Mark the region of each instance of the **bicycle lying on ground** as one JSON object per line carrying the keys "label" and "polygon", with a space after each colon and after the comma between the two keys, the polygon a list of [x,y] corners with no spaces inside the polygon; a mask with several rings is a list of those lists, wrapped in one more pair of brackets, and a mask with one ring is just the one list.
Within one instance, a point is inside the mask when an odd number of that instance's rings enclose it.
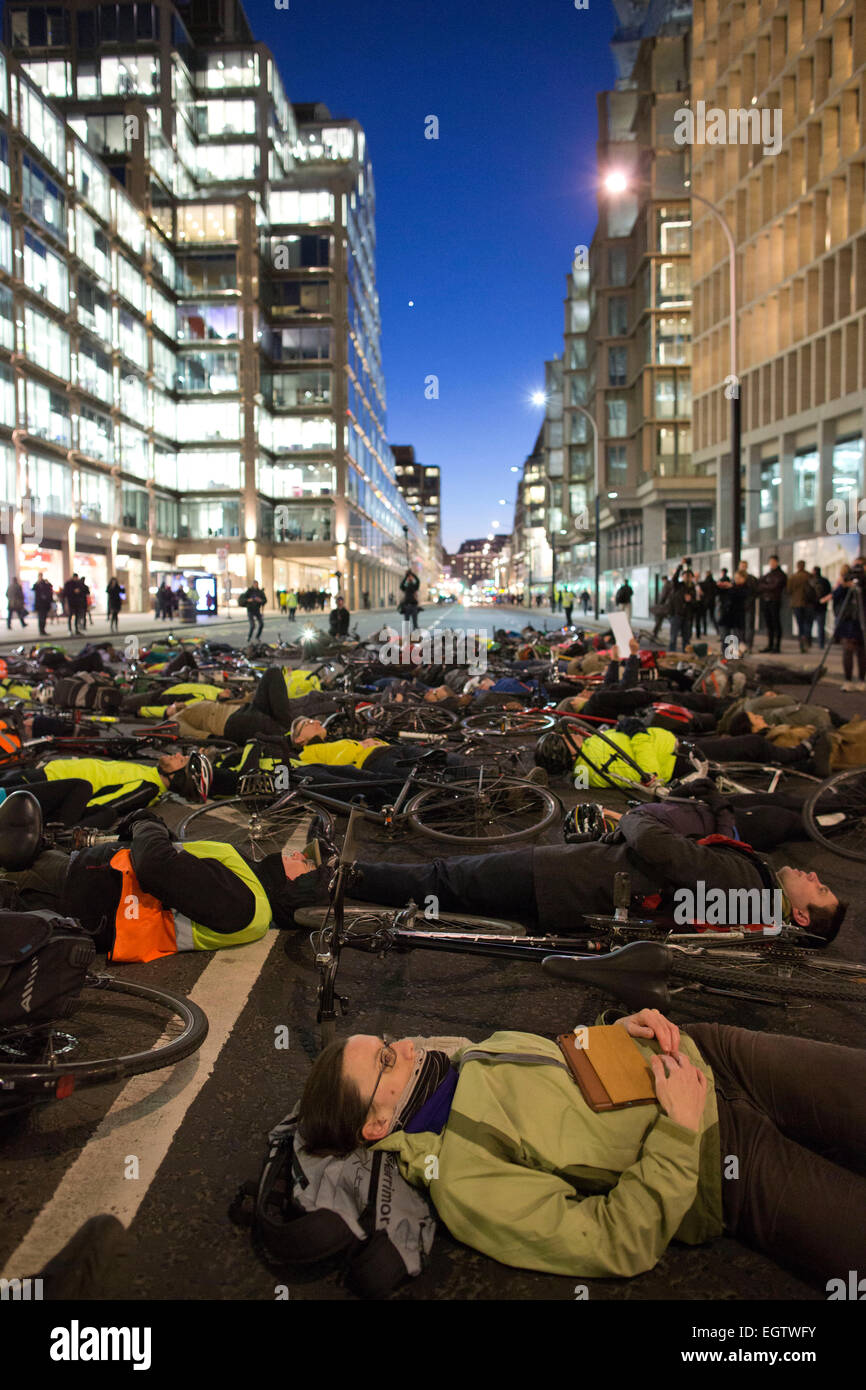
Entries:
{"label": "bicycle lying on ground", "polygon": [[[276,784],[254,774],[238,797],[202,806],[183,819],[178,831],[181,840],[200,839],[227,841],[259,858],[280,848],[301,819],[322,811],[346,817],[352,810],[390,835],[409,830],[441,843],[461,847],[487,847],[525,842],[543,833],[562,814],[559,800],[542,786],[483,767],[446,768],[439,750],[434,750],[412,762],[401,787],[395,776],[329,782],[324,790],[303,779],[303,769],[295,778],[295,788],[266,805],[269,788],[273,794]],[[393,794],[398,787],[394,800],[380,811],[356,804],[367,793]]]}
{"label": "bicycle lying on ground", "polygon": [[330,845],[334,868],[329,907],[299,909],[294,916],[298,925],[314,929],[311,936],[319,978],[317,1017],[324,1045],[333,1038],[338,1007],[345,1014],[348,1001],[336,991],[342,950],[355,949],[383,958],[387,953],[424,950],[537,963],[550,975],[609,993],[629,1008],[654,1007],[664,1010],[684,991],[732,997],[758,1003],[785,1005],[793,1000],[830,1003],[851,1002],[866,1008],[866,965],[824,955],[821,948],[807,946],[808,932],[784,924],[778,932],[670,930],[647,919],[629,918],[630,886],[627,874],[616,874],[613,914],[583,916],[574,935],[527,934],[518,923],[445,912],[431,920],[413,902],[402,908],[345,905],[345,896],[352,894],[354,810],[341,851]]}

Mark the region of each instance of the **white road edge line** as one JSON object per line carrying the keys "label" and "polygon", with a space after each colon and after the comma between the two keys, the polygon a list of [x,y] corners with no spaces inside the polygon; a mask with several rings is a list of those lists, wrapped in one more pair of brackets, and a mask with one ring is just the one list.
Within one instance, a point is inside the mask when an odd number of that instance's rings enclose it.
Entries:
{"label": "white road edge line", "polygon": [[[131,1078],[76,1159],[66,1171],[56,1189],[6,1263],[2,1278],[23,1278],[38,1272],[94,1214],[114,1213],[127,1227],[132,1223],[188,1111],[211,1074],[280,933],[272,929],[256,942],[216,952],[188,997],[206,1012],[210,1032],[199,1052],[172,1068]],[[284,848],[292,850],[303,848],[309,838],[306,829],[299,828]],[[138,1158],[139,1179],[125,1178],[128,1156]]]}

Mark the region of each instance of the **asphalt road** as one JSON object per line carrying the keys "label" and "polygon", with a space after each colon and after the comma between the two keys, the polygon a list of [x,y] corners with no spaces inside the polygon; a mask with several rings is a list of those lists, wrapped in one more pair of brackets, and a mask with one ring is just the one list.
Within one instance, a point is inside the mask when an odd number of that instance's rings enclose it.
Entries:
{"label": "asphalt road", "polygon": [[[315,973],[306,932],[269,933],[261,943],[234,951],[181,955],[140,966],[117,966],[114,972],[199,999],[212,1021],[206,1048],[175,1069],[127,1084],[87,1091],[0,1123],[0,1269],[7,1278],[35,1273],[91,1214],[114,1211],[128,1227],[127,1242],[104,1279],[101,1297],[122,1300],[273,1300],[278,1279],[254,1254],[247,1234],[230,1223],[227,1210],[239,1183],[257,1177],[267,1130],[290,1111],[320,1044],[315,1019]],[[554,1035],[593,1019],[609,1001],[595,991],[552,982],[535,966],[419,953],[382,960],[347,952],[339,981],[351,1004],[340,1033],[465,1034],[478,1040],[503,1027]],[[589,1280],[593,1300],[824,1300],[825,1293],[729,1238],[701,1247],[671,1247],[654,1270],[626,1284],[612,1280]],[[458,1244],[440,1226],[429,1269],[397,1295],[398,1300],[574,1300],[574,1280],[506,1268]],[[669,1011],[678,1024],[707,1018],[862,1047],[863,1019],[853,1005],[772,1007],[736,1000],[679,996]],[[802,842],[773,858],[814,869],[853,903],[835,951],[861,960],[866,952],[866,895],[860,867]],[[372,857],[426,859],[430,851],[424,841],[383,842],[366,829],[364,853]],[[317,1301],[350,1298],[334,1276],[289,1285],[292,1301]],[[503,610],[449,610],[432,616],[464,627],[500,626]],[[829,685],[821,698],[846,715],[863,710],[863,696],[845,696]],[[382,613],[362,617],[362,633],[382,625]],[[577,799],[564,783],[556,786],[567,806]]]}

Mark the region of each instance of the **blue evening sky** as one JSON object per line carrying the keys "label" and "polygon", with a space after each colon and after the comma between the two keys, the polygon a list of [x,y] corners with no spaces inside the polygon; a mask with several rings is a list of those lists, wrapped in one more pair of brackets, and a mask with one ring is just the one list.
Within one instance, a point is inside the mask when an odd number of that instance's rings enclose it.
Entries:
{"label": "blue evening sky", "polygon": [[[357,118],[366,131],[376,184],[377,268],[390,443],[415,445],[417,459],[442,468],[444,542],[452,550],[466,537],[486,534],[494,517],[510,530],[516,478],[508,471],[531,451],[541,414],[526,401],[543,383],[543,361],[562,352],[563,301],[574,245],[590,243],[595,224],[596,92],[614,86],[615,72],[609,46],[616,18],[609,0],[589,0],[588,10],[575,10],[573,0],[360,0],[291,0],[287,11],[260,0],[244,0],[255,35],[275,52],[290,101],[324,101],[334,114]],[[425,400],[424,381],[431,373],[439,377],[439,400]],[[425,117],[439,117],[439,141],[424,139]]]}

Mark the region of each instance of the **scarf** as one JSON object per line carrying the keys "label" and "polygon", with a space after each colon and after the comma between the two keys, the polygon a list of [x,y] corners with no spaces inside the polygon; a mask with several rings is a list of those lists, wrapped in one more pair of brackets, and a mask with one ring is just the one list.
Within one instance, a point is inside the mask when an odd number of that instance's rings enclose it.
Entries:
{"label": "scarf", "polygon": [[413,1069],[404,1089],[396,1103],[394,1116],[389,1133],[405,1128],[416,1114],[439,1088],[451,1069],[449,1053],[435,1049],[417,1048]]}

